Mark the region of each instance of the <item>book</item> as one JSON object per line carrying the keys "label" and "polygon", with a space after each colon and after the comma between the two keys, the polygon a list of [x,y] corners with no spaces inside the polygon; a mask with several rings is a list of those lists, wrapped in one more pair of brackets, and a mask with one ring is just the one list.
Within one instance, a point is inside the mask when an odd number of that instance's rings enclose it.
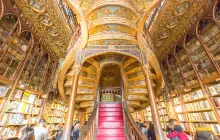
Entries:
{"label": "book", "polygon": [[12,96],[13,99],[21,99],[23,91],[21,90],[15,90],[15,91]]}
{"label": "book", "polygon": [[0,97],[5,96],[6,96],[9,90],[9,88],[4,86],[1,86],[0,84]]}
{"label": "book", "polygon": [[27,92],[24,92],[22,97],[22,101],[24,101],[28,102],[29,98],[31,94]]}

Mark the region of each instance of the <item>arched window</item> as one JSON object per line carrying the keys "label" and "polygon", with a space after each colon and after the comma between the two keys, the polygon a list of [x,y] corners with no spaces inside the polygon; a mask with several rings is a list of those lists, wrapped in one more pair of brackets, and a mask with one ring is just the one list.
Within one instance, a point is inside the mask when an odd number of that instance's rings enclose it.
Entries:
{"label": "arched window", "polygon": [[27,62],[21,76],[20,80],[19,85],[28,85],[30,81],[32,75],[34,74],[35,70],[36,69],[41,57],[43,54],[43,50],[41,45],[40,44],[36,44],[32,50],[31,53],[30,57]]}
{"label": "arched window", "polygon": [[214,15],[216,20],[219,22],[220,22],[220,1],[218,1],[216,7],[215,11],[215,15]]}
{"label": "arched window", "polygon": [[3,47],[6,50],[4,51],[1,57],[1,62],[0,75],[11,80],[13,80],[16,74],[16,72],[18,72],[21,65],[30,47],[31,33],[29,32],[24,32],[19,35],[17,35],[9,42],[5,48]]}
{"label": "arched window", "polygon": [[175,49],[175,55],[178,61],[180,69],[182,73],[183,81],[184,81],[186,86],[191,86],[198,83],[198,80],[194,70],[189,59],[188,60],[187,54],[186,54],[184,49],[183,46],[177,45]]}
{"label": "arched window", "polygon": [[[15,31],[16,31],[18,26],[18,22],[17,18],[13,15],[5,15],[0,21],[0,58],[5,51],[6,49],[7,48],[5,44],[8,37],[8,40],[12,40],[12,38],[11,36],[15,35]],[[10,36],[11,38],[9,38]]]}
{"label": "arched window", "polygon": [[192,34],[187,34],[185,40],[185,45],[186,49],[189,54],[189,55],[193,62],[199,74],[202,79],[209,77],[211,77],[214,72],[215,72],[215,68],[212,63],[204,49],[202,45],[196,36]]}
{"label": "arched window", "polygon": [[46,70],[47,68],[49,57],[47,53],[45,53],[41,58],[35,70],[35,71],[30,80],[31,80],[30,83],[29,87],[34,90],[38,91],[42,89],[39,88],[41,88],[44,78],[45,72],[48,70]]}
{"label": "arched window", "polygon": [[215,62],[219,65],[220,65],[220,31],[218,27],[216,25],[214,21],[208,19],[204,19],[199,22],[198,29],[199,36],[201,37],[204,44],[208,47],[208,51],[210,52],[213,57]]}
{"label": "arched window", "polygon": [[53,61],[50,61],[50,62],[47,73],[45,79],[43,89],[45,94],[46,93],[49,91],[52,84],[53,76],[56,70],[56,65],[55,61],[51,60]]}
{"label": "arched window", "polygon": [[169,84],[172,84],[175,88],[175,89],[179,90],[183,88],[183,82],[181,78],[181,74],[180,70],[178,66],[178,64],[174,55],[173,54],[169,54],[167,60],[168,58],[168,62],[170,70],[170,75],[172,79],[172,83]]}

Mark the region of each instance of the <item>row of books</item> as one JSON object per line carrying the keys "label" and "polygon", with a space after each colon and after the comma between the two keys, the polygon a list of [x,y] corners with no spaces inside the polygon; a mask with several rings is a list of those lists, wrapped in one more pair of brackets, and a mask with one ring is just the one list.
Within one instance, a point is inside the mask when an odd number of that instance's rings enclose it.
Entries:
{"label": "row of books", "polygon": [[190,79],[190,80],[186,82],[186,86],[190,86],[198,83],[199,81],[196,79]]}
{"label": "row of books", "polygon": [[64,118],[54,117],[50,117],[48,121],[50,122],[48,123],[64,123]]}
{"label": "row of books", "polygon": [[198,40],[194,39],[191,41],[186,43],[186,47],[187,47],[189,53],[191,54],[195,51],[200,47],[201,47],[201,44]]}
{"label": "row of books", "polygon": [[12,137],[13,137],[17,135],[18,135],[18,127],[0,127],[0,132],[3,137],[9,137],[7,138]]}
{"label": "row of books", "polygon": [[53,116],[62,117],[65,115],[65,112],[60,110],[51,110],[50,114]]}
{"label": "row of books", "polygon": [[169,120],[168,116],[160,116],[160,120],[163,121],[167,122]]}
{"label": "row of books", "polygon": [[157,108],[162,108],[166,107],[164,102],[160,102],[157,104]]}
{"label": "row of books", "polygon": [[214,103],[216,107],[220,107],[220,97],[217,97],[213,99]]}
{"label": "row of books", "polygon": [[176,112],[179,113],[179,112],[183,112],[183,109],[181,105],[176,106],[174,107]]}
{"label": "row of books", "polygon": [[60,129],[59,124],[55,125],[56,124],[50,124],[46,126],[47,130],[51,131],[54,130],[59,130]]}
{"label": "row of books", "polygon": [[210,92],[211,96],[212,95],[220,94],[220,84],[215,84],[217,85],[209,86],[208,88]]}
{"label": "row of books", "polygon": [[183,96],[183,100],[184,102],[187,101],[193,100],[205,97],[204,94],[205,93],[201,90],[196,90],[198,91],[195,91],[191,93],[187,94]]}
{"label": "row of books", "polygon": [[8,105],[7,107],[7,111],[21,113],[31,113],[32,109],[33,109],[33,105],[31,104],[26,103],[22,102],[15,101],[11,101]]}
{"label": "row of books", "polygon": [[26,92],[24,92],[21,90],[16,90],[12,96],[13,99],[20,99],[18,100],[22,99],[20,100],[30,103],[32,103],[32,105],[37,97],[36,95]]}
{"label": "row of books", "polygon": [[53,102],[51,106],[52,109],[63,110],[63,111],[67,111],[67,107],[63,105]]}
{"label": "row of books", "polygon": [[159,109],[158,112],[159,115],[167,115],[167,112],[165,108],[161,109]]}
{"label": "row of books", "polygon": [[215,121],[216,119],[213,113],[214,112],[202,112],[200,113],[189,113],[187,114],[189,118],[190,121]]}
{"label": "row of books", "polygon": [[4,113],[1,123],[2,124],[11,124],[9,125],[13,124],[11,125],[18,124],[27,124],[28,121],[26,117],[22,114],[8,113]]}
{"label": "row of books", "polygon": [[180,103],[179,97],[176,97],[174,98],[173,99],[174,106],[175,105],[181,104]]}
{"label": "row of books", "polygon": [[191,111],[205,109],[210,109],[211,108],[207,100],[203,100],[205,101],[200,101],[191,103],[185,104],[185,106],[187,110],[187,111]]}
{"label": "row of books", "polygon": [[178,117],[179,121],[186,121],[184,115],[182,114],[178,114]]}
{"label": "row of books", "polygon": [[206,30],[206,31],[201,37],[204,43],[208,42],[210,39],[214,37],[218,34],[219,34],[219,30],[217,26],[212,26],[212,27],[208,29],[210,30]]}
{"label": "row of books", "polygon": [[0,97],[2,97],[6,96],[10,88],[5,86],[0,85]]}
{"label": "row of books", "polygon": [[180,123],[180,126],[184,129],[182,130],[187,130],[187,123]]}

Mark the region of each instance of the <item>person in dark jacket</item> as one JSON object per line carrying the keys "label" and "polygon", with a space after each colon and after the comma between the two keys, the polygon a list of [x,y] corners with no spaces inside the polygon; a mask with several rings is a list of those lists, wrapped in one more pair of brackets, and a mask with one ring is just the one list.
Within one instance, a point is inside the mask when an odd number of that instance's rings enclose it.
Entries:
{"label": "person in dark jacket", "polygon": [[207,124],[203,123],[202,124],[201,122],[200,127],[196,128],[196,131],[194,139],[197,140],[220,140],[218,137],[218,136],[215,135],[213,131]]}
{"label": "person in dark jacket", "polygon": [[72,135],[71,133],[72,137],[71,135],[71,140],[77,140],[79,137],[79,121],[76,121],[73,126],[72,131]]}
{"label": "person in dark jacket", "polygon": [[155,136],[154,126],[152,122],[150,122],[148,128],[148,136],[147,134],[148,140],[156,140],[156,134]]}

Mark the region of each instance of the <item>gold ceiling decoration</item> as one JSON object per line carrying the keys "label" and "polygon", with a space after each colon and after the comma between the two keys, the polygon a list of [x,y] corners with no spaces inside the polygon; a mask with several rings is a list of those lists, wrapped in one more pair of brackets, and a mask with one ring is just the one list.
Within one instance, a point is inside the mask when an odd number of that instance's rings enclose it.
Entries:
{"label": "gold ceiling decoration", "polygon": [[28,21],[32,23],[39,36],[41,36],[42,41],[40,42],[44,42],[44,46],[48,46],[48,50],[51,50],[56,53],[56,55],[60,57],[64,57],[66,52],[67,46],[69,42],[71,35],[72,35],[71,30],[68,25],[66,21],[63,17],[60,9],[59,8],[56,0],[49,0],[45,1],[39,0],[29,0],[25,1],[21,0],[15,0],[15,1],[18,6],[22,11],[24,15],[28,20]]}
{"label": "gold ceiling decoration", "polygon": [[204,13],[205,9],[207,9],[211,4],[211,0],[167,0],[165,5],[161,11],[160,14],[157,19],[154,23],[153,27],[149,30],[152,36],[155,48],[157,57],[160,59],[164,53],[165,56],[168,51],[169,53],[169,49],[171,49],[172,44],[178,41],[187,31],[190,27],[197,19],[200,15]]}

